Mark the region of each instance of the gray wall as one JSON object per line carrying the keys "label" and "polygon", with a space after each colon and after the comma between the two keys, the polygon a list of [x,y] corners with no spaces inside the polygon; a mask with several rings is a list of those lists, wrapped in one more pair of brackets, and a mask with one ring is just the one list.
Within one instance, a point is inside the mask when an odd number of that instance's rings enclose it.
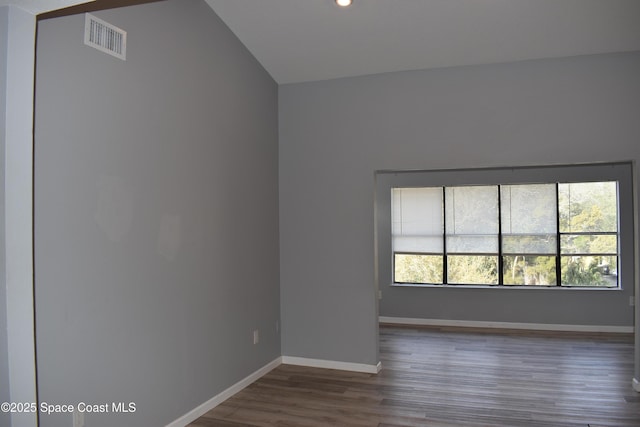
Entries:
{"label": "gray wall", "polygon": [[[640,159],[640,52],[386,74],[281,86],[279,90],[280,136],[281,294],[284,354],[371,363],[375,356],[374,261],[374,174],[375,170],[462,168],[573,163]],[[493,320],[495,291],[467,289],[406,290],[381,287],[380,315],[427,318]],[[513,290],[500,296],[501,306],[532,304],[535,308],[514,321],[546,323],[544,306],[553,293]],[[598,314],[596,322],[632,326],[633,310],[625,299],[620,297],[605,315]],[[588,292],[576,292],[563,323],[590,324],[592,313],[583,310],[585,300],[599,296]]]}
{"label": "gray wall", "polygon": [[[6,280],[5,252],[6,248],[5,233],[5,203],[4,198],[5,190],[5,122],[6,118],[7,52],[8,30],[8,7],[0,7],[0,402],[10,401],[10,393],[8,363],[7,329]],[[10,426],[10,419],[9,414],[0,412],[0,426]]]}
{"label": "gray wall", "polygon": [[[40,401],[55,403],[136,402],[135,414],[86,415],[87,427],[116,426],[156,427],[169,423],[280,356],[279,319],[278,169],[277,85],[207,5],[202,0],[173,0],[99,12],[95,15],[129,32],[126,63],[83,45],[84,16],[76,15],[39,22],[36,86],[35,166],[35,271],[39,390]],[[70,426],[71,415],[42,416],[41,427]],[[253,329],[260,329],[260,343],[253,346]]]}

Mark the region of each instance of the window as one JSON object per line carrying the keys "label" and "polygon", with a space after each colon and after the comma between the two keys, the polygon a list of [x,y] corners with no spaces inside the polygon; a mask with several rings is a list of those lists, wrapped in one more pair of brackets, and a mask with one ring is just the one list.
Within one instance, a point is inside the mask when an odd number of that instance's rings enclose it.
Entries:
{"label": "window", "polygon": [[559,185],[560,233],[560,251],[562,271],[562,282],[574,286],[617,286],[617,256],[618,248],[617,182],[599,182],[597,183],[579,183]]}
{"label": "window", "polygon": [[[389,254],[391,283],[399,285],[468,285],[620,288],[619,265],[623,246],[632,253],[633,241],[621,242],[620,223],[633,230],[629,214],[621,215],[620,206],[631,206],[620,199],[620,194],[630,194],[630,164],[625,164],[505,169],[395,173],[383,172],[378,177],[378,192],[386,191],[389,205],[389,249],[379,251],[381,255]],[[449,176],[453,185],[414,185],[441,179],[446,182]],[[477,177],[478,184],[471,184],[471,177]]]}
{"label": "window", "polygon": [[446,272],[446,283],[457,284],[498,284],[499,225],[498,220],[498,197],[497,186],[470,186],[468,187],[445,187],[445,226],[446,238],[445,242]]}
{"label": "window", "polygon": [[557,195],[557,186],[553,184],[540,184],[528,185],[500,185],[501,195],[502,253],[503,259],[503,266],[502,270],[503,284],[510,285],[542,285],[546,286],[557,285],[558,216]]}

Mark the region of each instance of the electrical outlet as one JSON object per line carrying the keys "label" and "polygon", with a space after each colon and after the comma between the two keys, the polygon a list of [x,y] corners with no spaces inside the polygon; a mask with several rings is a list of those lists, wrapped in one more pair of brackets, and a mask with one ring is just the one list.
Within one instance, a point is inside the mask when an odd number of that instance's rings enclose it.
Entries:
{"label": "electrical outlet", "polygon": [[630,296],[629,299],[629,305],[633,307],[634,305],[635,307],[635,301],[634,296]]}
{"label": "electrical outlet", "polygon": [[84,416],[84,412],[81,412],[76,408],[73,413],[73,427],[84,427],[85,423]]}
{"label": "electrical outlet", "polygon": [[280,329],[279,319],[278,321],[277,319],[275,325],[276,333],[279,333]]}
{"label": "electrical outlet", "polygon": [[382,298],[382,291],[380,290],[378,290],[378,299],[381,300]]}
{"label": "electrical outlet", "polygon": [[254,345],[259,343],[259,330],[254,330],[253,333],[253,343]]}

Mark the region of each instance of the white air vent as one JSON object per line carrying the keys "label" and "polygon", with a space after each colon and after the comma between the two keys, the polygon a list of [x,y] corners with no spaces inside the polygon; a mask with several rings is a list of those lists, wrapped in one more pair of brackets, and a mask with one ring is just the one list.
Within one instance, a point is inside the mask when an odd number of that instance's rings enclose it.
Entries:
{"label": "white air vent", "polygon": [[126,31],[112,25],[88,13],[85,16],[85,30],[84,43],[97,49],[126,61]]}

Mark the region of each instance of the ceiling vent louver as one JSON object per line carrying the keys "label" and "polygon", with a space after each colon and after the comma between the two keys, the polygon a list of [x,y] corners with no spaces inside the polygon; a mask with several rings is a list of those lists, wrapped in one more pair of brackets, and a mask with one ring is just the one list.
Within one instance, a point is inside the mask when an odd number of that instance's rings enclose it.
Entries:
{"label": "ceiling vent louver", "polygon": [[101,51],[126,61],[126,38],[127,32],[104,21],[88,13],[85,16],[85,28],[84,43]]}

